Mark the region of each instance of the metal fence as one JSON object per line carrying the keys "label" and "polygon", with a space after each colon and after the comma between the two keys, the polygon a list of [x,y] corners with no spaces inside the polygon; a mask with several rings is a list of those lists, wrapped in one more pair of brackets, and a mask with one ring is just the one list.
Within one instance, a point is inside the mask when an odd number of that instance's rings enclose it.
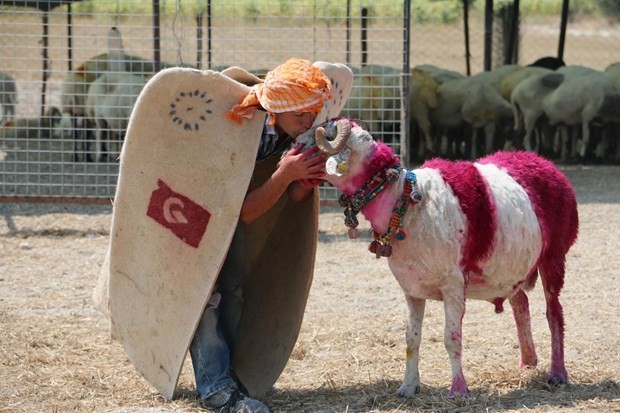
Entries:
{"label": "metal fence", "polygon": [[[30,7],[7,7],[21,2],[2,1],[0,37],[3,46],[0,52],[1,71],[7,75],[3,95],[9,100],[11,78],[16,84],[15,118],[3,125],[0,140],[0,196],[5,199],[56,198],[79,198],[94,202],[113,198],[118,171],[117,157],[131,107],[140,88],[158,69],[170,66],[184,66],[219,70],[231,65],[244,67],[260,75],[292,56],[316,60],[344,62],[357,69],[357,80],[373,79],[356,86],[357,102],[373,94],[367,90],[380,87],[390,95],[373,98],[381,102],[399,98],[399,82],[393,82],[385,88],[381,80],[402,71],[403,41],[403,13],[379,14],[375,12],[385,6],[394,11],[394,1],[376,1],[367,6],[358,1],[311,2],[249,1],[163,2],[93,0],[77,2],[31,2]],[[107,105],[105,96],[98,94],[95,80],[107,72],[118,71],[119,67],[133,76],[124,76],[115,92],[114,114],[96,113],[98,105]],[[372,121],[377,111],[370,112],[360,103],[351,106],[359,117]],[[382,113],[392,120],[399,120],[398,104]],[[398,146],[399,140],[386,135],[386,140]],[[96,143],[99,132],[102,145]]]}
{"label": "metal fence", "polygon": [[[292,56],[316,60],[348,63],[355,72],[354,89],[344,114],[364,120],[375,137],[392,145],[397,153],[406,154],[412,143],[409,135],[407,103],[400,92],[407,91],[410,65],[432,64],[466,74],[468,66],[473,74],[483,70],[485,55],[485,28],[483,11],[473,9],[468,16],[470,55],[466,56],[463,18],[447,23],[421,23],[417,14],[416,1],[378,0],[209,0],[141,1],[137,0],[41,1],[4,1],[0,3],[0,94],[4,124],[0,129],[0,201],[28,200],[94,202],[108,202],[114,195],[118,171],[117,159],[129,114],[140,88],[157,70],[170,66],[185,66],[218,70],[233,65],[244,67],[260,75]],[[620,59],[618,23],[607,23],[603,17],[588,17],[570,22],[564,55],[566,62],[602,69]],[[561,18],[520,15],[519,63],[528,63],[541,56],[556,55]],[[94,113],[106,96],[97,93],[93,85],[106,72],[119,70],[132,74],[115,93],[114,114]],[[335,199],[335,191],[326,186],[322,191],[323,199]]]}

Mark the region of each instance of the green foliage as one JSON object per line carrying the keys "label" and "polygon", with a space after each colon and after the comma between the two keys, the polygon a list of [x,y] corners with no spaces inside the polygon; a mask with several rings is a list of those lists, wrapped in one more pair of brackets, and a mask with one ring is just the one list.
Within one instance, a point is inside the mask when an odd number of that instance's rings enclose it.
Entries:
{"label": "green foliage", "polygon": [[[267,16],[292,17],[296,18],[317,16],[320,20],[330,22],[342,22],[346,16],[346,0],[211,0],[214,17],[221,16],[238,16],[252,20]],[[415,22],[433,22],[450,23],[462,18],[463,0],[411,0],[411,16]],[[150,14],[152,10],[152,0],[119,0],[105,1],[97,0],[74,3],[73,8],[76,13]],[[368,8],[370,18],[400,18],[403,14],[404,0],[351,0],[351,18],[360,18],[362,8]],[[617,16],[620,20],[620,0],[570,0],[570,10],[572,14],[587,13],[603,13],[608,16]],[[533,15],[557,15],[561,12],[562,0],[520,0],[521,13]],[[184,13],[204,13],[206,9],[206,0],[161,0],[160,6],[162,14],[174,14],[177,7]],[[472,10],[480,11],[484,10],[486,0],[468,0]],[[497,11],[502,5],[513,3],[514,0],[494,0],[494,7]]]}
{"label": "green foliage", "polygon": [[[520,9],[521,13],[533,15],[559,15],[562,10],[562,0],[520,0]],[[569,11],[573,14],[586,14],[599,13],[604,11],[602,4],[607,1],[618,4],[619,0],[570,0],[569,7]],[[512,4],[515,0],[495,0],[494,5],[496,9],[505,4]],[[475,3],[478,9],[484,8],[485,0],[476,0]]]}
{"label": "green foliage", "polygon": [[414,21],[419,22],[434,22],[449,23],[459,19],[462,14],[462,2],[453,0],[426,0],[422,1],[416,1],[412,2],[411,15]]}

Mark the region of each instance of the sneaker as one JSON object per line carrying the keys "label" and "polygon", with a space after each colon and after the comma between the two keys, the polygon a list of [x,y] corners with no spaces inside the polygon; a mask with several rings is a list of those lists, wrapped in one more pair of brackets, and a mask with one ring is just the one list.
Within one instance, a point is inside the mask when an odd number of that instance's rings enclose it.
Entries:
{"label": "sneaker", "polygon": [[251,398],[236,388],[232,387],[226,387],[226,388],[208,397],[200,399],[200,405],[201,407],[217,413],[270,413],[266,405],[259,401]]}

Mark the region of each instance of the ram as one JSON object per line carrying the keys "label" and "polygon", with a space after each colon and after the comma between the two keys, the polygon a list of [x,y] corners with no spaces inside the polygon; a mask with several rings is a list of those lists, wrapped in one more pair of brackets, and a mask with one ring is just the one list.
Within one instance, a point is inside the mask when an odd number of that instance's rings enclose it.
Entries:
{"label": "ram", "polygon": [[426,299],[443,300],[445,313],[444,343],[452,365],[451,395],[469,395],[462,367],[462,324],[467,297],[492,302],[497,313],[503,311],[503,304],[507,299],[513,310],[521,352],[521,366],[535,366],[538,361],[532,336],[527,293],[540,275],[546,301],[546,313],[551,335],[551,364],[548,381],[557,385],[569,381],[564,362],[564,320],[559,295],[564,283],[566,254],[576,239],[578,231],[577,203],[571,185],[552,163],[531,152],[498,152],[474,162],[454,162],[438,159],[428,161],[417,170],[404,170],[388,145],[375,141],[370,134],[353,121],[341,118],[310,130],[298,138],[299,143],[315,144],[328,156],[325,179],[342,192],[340,199],[350,237],[359,237],[357,214],[361,212],[372,225],[374,237],[369,249],[377,258],[387,257],[390,268],[405,294],[409,312],[406,336],[407,349],[405,378],[397,393],[404,397],[412,397],[420,391],[419,360],[423,317]]}

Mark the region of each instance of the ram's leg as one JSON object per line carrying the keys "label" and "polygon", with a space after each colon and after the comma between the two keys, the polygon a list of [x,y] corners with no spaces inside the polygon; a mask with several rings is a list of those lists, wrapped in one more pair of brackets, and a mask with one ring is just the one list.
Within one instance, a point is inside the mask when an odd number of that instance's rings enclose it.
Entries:
{"label": "ram's leg", "polygon": [[537,357],[533,340],[531,328],[531,324],[529,308],[529,303],[527,295],[520,289],[509,301],[512,308],[515,320],[521,355],[521,368],[534,367],[537,365]]}
{"label": "ram's leg", "polygon": [[406,333],[406,370],[404,379],[402,384],[397,391],[397,396],[411,398],[420,391],[419,358],[419,351],[421,340],[422,325],[425,308],[425,300],[406,296],[409,312],[409,318]]}
{"label": "ram's leg", "polygon": [[446,349],[450,358],[452,370],[452,382],[450,392],[450,396],[459,395],[468,396],[469,393],[462,369],[462,321],[465,311],[465,287],[462,285],[455,285],[442,290],[445,314],[445,321],[444,340]]}
{"label": "ram's leg", "polygon": [[555,385],[566,384],[568,381],[568,374],[565,367],[564,360],[564,323],[563,310],[559,300],[559,296],[563,283],[565,272],[565,268],[564,257],[554,259],[547,258],[542,260],[539,267],[546,300],[546,314],[551,336],[551,365],[548,377],[548,382]]}

